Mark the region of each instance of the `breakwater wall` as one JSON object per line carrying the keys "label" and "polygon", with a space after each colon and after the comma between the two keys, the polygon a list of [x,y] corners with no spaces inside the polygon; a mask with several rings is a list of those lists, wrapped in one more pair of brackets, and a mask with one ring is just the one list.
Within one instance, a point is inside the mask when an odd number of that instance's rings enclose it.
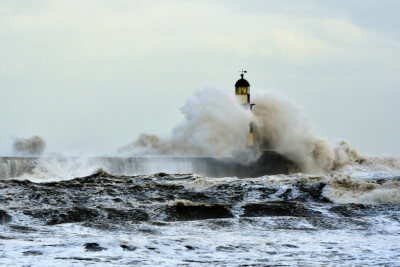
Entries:
{"label": "breakwater wall", "polygon": [[231,158],[195,157],[171,157],[167,156],[137,157],[101,157],[79,158],[47,157],[0,157],[0,179],[4,179],[23,176],[36,175],[43,175],[52,178],[58,178],[62,176],[71,176],[68,178],[73,178],[87,175],[101,168],[112,174],[119,175],[131,175],[152,174],[161,172],[172,173],[196,173],[204,176],[213,177],[255,177],[272,174],[286,174],[297,171],[295,164],[276,152],[272,151],[265,151],[256,161],[248,164],[240,163],[237,159]]}

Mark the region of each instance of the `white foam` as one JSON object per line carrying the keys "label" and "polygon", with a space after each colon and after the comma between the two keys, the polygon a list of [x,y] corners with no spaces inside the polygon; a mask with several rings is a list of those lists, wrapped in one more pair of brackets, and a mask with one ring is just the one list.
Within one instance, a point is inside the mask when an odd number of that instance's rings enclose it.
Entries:
{"label": "white foam", "polygon": [[324,190],[324,195],[331,200],[337,203],[341,203],[346,204],[350,203],[371,204],[383,204],[387,203],[396,204],[400,204],[400,182],[388,179],[381,184],[365,179],[350,178],[350,176],[336,175],[331,178]]}

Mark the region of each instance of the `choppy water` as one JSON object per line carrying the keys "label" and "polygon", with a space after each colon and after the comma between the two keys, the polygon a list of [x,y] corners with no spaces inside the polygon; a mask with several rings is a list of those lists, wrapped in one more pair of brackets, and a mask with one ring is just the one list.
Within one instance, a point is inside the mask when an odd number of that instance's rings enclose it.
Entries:
{"label": "choppy water", "polygon": [[374,170],[365,165],[360,164],[336,173],[318,176],[299,174],[265,176],[256,178],[214,178],[191,174],[176,174],[160,173],[151,175],[115,176],[101,169],[83,178],[71,178],[71,171],[63,178],[48,171],[47,176],[30,171],[15,179],[0,179],[0,264],[4,266],[75,266],[156,265],[177,266],[217,265],[221,266],[304,265],[400,265],[400,178],[396,172],[391,172],[386,169]]}

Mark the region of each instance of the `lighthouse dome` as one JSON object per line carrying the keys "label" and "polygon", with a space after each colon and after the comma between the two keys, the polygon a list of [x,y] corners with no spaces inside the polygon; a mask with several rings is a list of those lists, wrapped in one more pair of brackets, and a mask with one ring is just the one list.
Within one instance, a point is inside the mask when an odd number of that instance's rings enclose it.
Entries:
{"label": "lighthouse dome", "polygon": [[250,86],[249,82],[245,79],[244,80],[243,75],[240,75],[243,77],[237,81],[235,85],[235,87],[248,87]]}

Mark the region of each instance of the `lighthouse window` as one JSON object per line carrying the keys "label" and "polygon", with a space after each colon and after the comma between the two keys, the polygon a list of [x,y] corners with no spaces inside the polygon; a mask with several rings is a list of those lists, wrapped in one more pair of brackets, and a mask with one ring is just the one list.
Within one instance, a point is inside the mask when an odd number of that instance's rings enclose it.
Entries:
{"label": "lighthouse window", "polygon": [[246,87],[237,87],[237,94],[247,94],[248,92],[248,88]]}

